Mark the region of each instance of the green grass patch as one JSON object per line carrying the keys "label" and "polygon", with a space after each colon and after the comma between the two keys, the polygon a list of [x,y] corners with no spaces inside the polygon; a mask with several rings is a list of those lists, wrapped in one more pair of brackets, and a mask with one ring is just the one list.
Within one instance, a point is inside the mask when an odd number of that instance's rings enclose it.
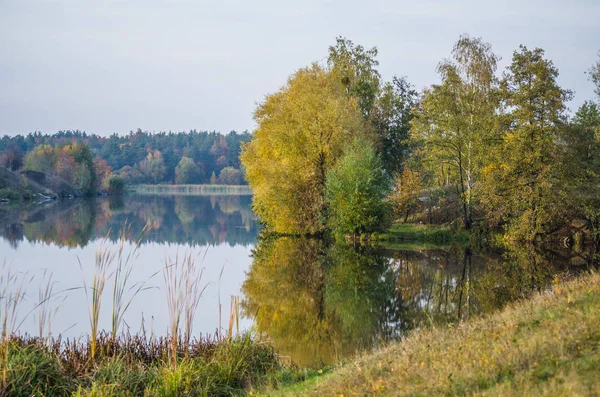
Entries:
{"label": "green grass patch", "polygon": [[266,394],[277,396],[302,395],[328,396],[367,395],[422,396],[455,395],[525,396],[564,395],[591,396],[600,394],[600,274],[594,272],[564,283],[555,283],[552,290],[514,304],[497,313],[467,322],[413,332],[405,340],[344,364],[331,373],[304,383]]}
{"label": "green grass patch", "polygon": [[230,339],[197,341],[187,348],[181,345],[175,362],[169,358],[170,341],[166,339],[151,342],[139,338],[115,340],[102,339],[96,356],[90,356],[89,344],[73,342],[61,345],[34,338],[13,337],[0,341],[0,395],[21,397],[40,396],[217,396],[242,395],[258,387],[283,386],[309,378],[303,371],[281,364],[273,348],[248,336]]}
{"label": "green grass patch", "polygon": [[470,240],[467,232],[461,229],[458,229],[443,225],[434,225],[403,223],[398,223],[391,226],[387,232],[379,236],[379,241],[390,242],[400,242],[404,241],[415,242],[435,243],[436,245],[443,244],[447,244],[461,242],[466,243]]}

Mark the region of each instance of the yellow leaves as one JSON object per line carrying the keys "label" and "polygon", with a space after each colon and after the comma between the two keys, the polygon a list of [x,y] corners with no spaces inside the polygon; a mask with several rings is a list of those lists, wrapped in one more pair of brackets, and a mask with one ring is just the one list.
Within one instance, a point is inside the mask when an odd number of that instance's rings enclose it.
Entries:
{"label": "yellow leaves", "polygon": [[354,136],[366,134],[366,127],[355,101],[348,99],[339,81],[329,72],[314,64],[291,75],[286,85],[276,93],[267,96],[264,102],[257,107],[254,117],[258,124],[253,140],[242,149],[241,160],[245,167],[248,181],[253,189],[255,213],[277,232],[304,233],[315,233],[321,228],[319,216],[323,206],[322,189],[324,172],[333,166],[341,155],[344,145]]}

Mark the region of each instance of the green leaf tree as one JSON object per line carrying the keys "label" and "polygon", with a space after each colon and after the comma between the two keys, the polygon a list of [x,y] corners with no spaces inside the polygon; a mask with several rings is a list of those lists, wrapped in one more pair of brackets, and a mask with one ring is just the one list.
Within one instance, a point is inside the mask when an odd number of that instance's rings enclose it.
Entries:
{"label": "green leaf tree", "polygon": [[595,84],[596,88],[595,87],[595,92],[597,96],[599,101],[600,101],[600,50],[598,53],[598,58],[599,58],[593,66],[588,70],[590,80]]}
{"label": "green leaf tree", "polygon": [[147,180],[151,182],[156,184],[163,180],[166,172],[166,168],[164,160],[162,154],[159,150],[149,150],[145,159],[141,161],[139,166],[141,171],[145,176]]}
{"label": "green leaf tree", "polygon": [[548,233],[557,222],[562,222],[569,202],[567,182],[564,177],[564,145],[563,141],[566,116],[565,102],[571,98],[571,93],[559,87],[557,83],[558,71],[551,61],[544,58],[544,51],[538,48],[531,50],[522,45],[519,50],[514,52],[512,62],[502,83],[503,115],[505,129],[502,132],[502,142],[498,157],[486,168],[486,195],[485,206],[488,220],[507,224],[508,239],[532,241],[538,235]]}
{"label": "green leaf tree", "polygon": [[386,227],[390,212],[390,207],[384,200],[388,192],[390,183],[383,168],[382,163],[372,144],[356,138],[338,162],[328,173],[325,187],[329,226],[336,234],[350,234],[354,235],[381,230]]}
{"label": "green leaf tree", "polygon": [[481,176],[481,172],[489,153],[492,135],[496,121],[495,114],[498,105],[496,91],[497,87],[495,74],[498,58],[492,51],[490,45],[479,38],[473,38],[465,35],[460,37],[453,49],[451,59],[441,62],[437,69],[443,82],[425,91],[419,108],[413,121],[413,139],[421,144],[418,152],[433,175],[437,176],[438,185],[453,184],[459,192],[463,215],[464,226],[467,230],[471,228],[474,203],[474,189]]}
{"label": "green leaf tree", "polygon": [[357,98],[361,112],[364,118],[368,119],[374,106],[380,88],[380,75],[376,68],[379,64],[376,58],[378,51],[376,47],[367,50],[360,45],[356,45],[351,41],[342,37],[337,37],[335,46],[329,46],[328,66],[334,75],[338,78],[345,88],[346,93]]}
{"label": "green leaf tree", "polygon": [[224,167],[220,172],[218,177],[221,184],[228,185],[240,185],[243,180],[242,172],[234,167]]}
{"label": "green leaf tree", "polygon": [[400,174],[410,153],[409,141],[410,135],[410,127],[414,109],[417,103],[417,93],[405,78],[394,77],[392,82],[385,83],[377,97],[370,119],[377,133],[381,156],[384,167],[390,176],[394,176]]}
{"label": "green leaf tree", "polygon": [[175,169],[175,183],[180,184],[196,184],[201,183],[204,177],[204,172],[191,158],[183,156],[181,159]]}

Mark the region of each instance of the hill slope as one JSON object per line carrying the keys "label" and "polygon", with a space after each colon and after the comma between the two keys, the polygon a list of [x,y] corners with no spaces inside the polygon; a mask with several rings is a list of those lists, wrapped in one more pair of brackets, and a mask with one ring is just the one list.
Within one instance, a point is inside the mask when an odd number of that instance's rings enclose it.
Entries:
{"label": "hill slope", "polygon": [[498,313],[462,324],[416,332],[408,336],[404,342],[398,343],[349,363],[328,374],[268,395],[309,395],[322,396],[385,395],[403,396],[452,395],[534,396],[543,395],[595,396],[600,394],[600,274],[592,273],[564,283],[557,281],[552,291],[538,295],[529,300],[517,303]]}
{"label": "hill slope", "polygon": [[27,199],[42,195],[46,197],[61,197],[72,196],[81,197],[83,192],[60,178],[40,172],[32,171],[23,171],[20,173],[13,172],[4,168],[0,168],[0,199],[18,200],[22,198]]}

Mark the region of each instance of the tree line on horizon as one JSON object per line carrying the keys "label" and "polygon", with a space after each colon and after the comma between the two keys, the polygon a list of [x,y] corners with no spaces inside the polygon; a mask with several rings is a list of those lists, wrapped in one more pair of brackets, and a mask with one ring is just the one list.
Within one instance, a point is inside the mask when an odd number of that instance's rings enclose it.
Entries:
{"label": "tree line on horizon", "polygon": [[378,73],[377,48],[367,49],[341,37],[330,48],[326,64],[314,63],[293,73],[280,90],[267,96],[253,113],[258,127],[242,153],[241,159],[254,194],[254,209],[269,230],[279,233],[318,235],[330,229],[339,234],[360,234],[384,230],[393,218],[406,221],[425,202],[429,202],[429,213],[444,207],[456,209],[444,222],[461,223],[464,229],[480,228],[502,230],[509,240],[532,240],[554,232],[574,219],[583,219],[594,233],[600,232],[600,109],[600,59],[587,71],[599,97],[585,101],[572,117],[565,107],[574,94],[557,83],[558,69],[540,48],[531,49],[522,45],[513,52],[511,63],[502,74],[497,73],[499,57],[483,39],[462,35],[437,68],[439,82],[417,92],[405,77],[384,82]]}
{"label": "tree line on horizon", "polygon": [[[240,166],[239,156],[241,145],[250,140],[250,134],[245,131],[241,133],[233,131],[225,135],[215,132],[200,131],[152,133],[139,129],[126,135],[113,134],[107,137],[87,133],[83,131],[60,131],[53,134],[31,133],[27,135],[3,136],[0,140],[0,166],[14,171],[22,169],[52,173],[75,185],[88,194],[109,190],[110,180],[130,184],[148,183],[155,184],[163,183],[174,184],[218,184],[235,185],[246,184]],[[79,165],[83,160],[71,153],[84,151],[86,155],[85,166]]]}

